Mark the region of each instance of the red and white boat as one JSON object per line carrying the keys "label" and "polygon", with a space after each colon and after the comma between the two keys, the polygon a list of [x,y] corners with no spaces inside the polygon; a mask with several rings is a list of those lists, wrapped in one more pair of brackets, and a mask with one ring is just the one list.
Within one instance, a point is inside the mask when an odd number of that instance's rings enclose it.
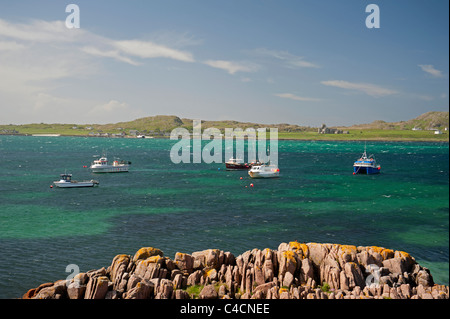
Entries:
{"label": "red and white boat", "polygon": [[247,170],[251,168],[251,165],[243,162],[241,159],[230,158],[228,162],[224,163],[226,164],[226,169],[233,170],[231,169]]}

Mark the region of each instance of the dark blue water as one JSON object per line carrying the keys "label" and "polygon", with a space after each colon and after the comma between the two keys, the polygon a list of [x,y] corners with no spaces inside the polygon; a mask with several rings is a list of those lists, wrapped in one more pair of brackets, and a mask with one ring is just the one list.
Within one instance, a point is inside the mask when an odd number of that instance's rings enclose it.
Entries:
{"label": "dark blue water", "polygon": [[[382,174],[373,176],[352,175],[352,163],[364,150],[364,142],[335,142],[279,141],[279,155],[280,179],[250,180],[245,172],[226,171],[223,164],[172,164],[169,153],[174,141],[162,139],[109,139],[105,138],[0,136],[0,298],[15,298],[42,283],[66,278],[70,273],[65,272],[67,264],[77,264],[82,272],[108,266],[116,254],[134,254],[140,247],[151,246],[161,249],[171,259],[177,251],[187,253],[212,248],[233,252],[236,256],[250,249],[277,248],[280,243],[296,240],[300,242],[322,242],[361,245],[374,245],[408,252],[424,266],[429,268],[436,282],[448,285],[449,257],[449,175],[449,143],[367,142],[368,153],[374,153],[382,169]],[[89,165],[96,155],[107,151],[110,158],[117,157],[133,162],[130,173],[110,174],[93,174],[83,165]],[[99,188],[73,189],[58,189],[49,187],[65,170],[79,180],[95,178],[101,182]]]}

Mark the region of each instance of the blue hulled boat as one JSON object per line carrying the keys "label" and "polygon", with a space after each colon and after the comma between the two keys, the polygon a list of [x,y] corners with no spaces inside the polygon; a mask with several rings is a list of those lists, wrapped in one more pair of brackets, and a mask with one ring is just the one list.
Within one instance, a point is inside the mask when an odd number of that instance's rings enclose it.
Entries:
{"label": "blue hulled boat", "polygon": [[354,168],[353,174],[379,174],[381,169],[380,165],[377,165],[373,155],[367,156],[365,148],[364,152],[360,158],[354,162],[353,168]]}

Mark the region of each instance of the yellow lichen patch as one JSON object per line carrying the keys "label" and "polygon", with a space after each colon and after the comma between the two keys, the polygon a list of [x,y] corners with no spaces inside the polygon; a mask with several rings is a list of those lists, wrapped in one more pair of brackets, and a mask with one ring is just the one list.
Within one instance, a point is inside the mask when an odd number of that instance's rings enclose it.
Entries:
{"label": "yellow lichen patch", "polygon": [[295,264],[296,266],[297,262],[295,257],[295,253],[292,251],[284,251],[283,254],[284,257],[289,261]]}
{"label": "yellow lichen patch", "polygon": [[289,292],[287,288],[281,287],[279,290],[279,294],[281,294],[285,292]]}
{"label": "yellow lichen patch", "polygon": [[301,244],[300,245],[301,250],[302,248],[303,254],[304,257],[308,257],[309,254],[309,250],[307,245],[303,243]]}
{"label": "yellow lichen patch", "polygon": [[118,269],[123,265],[127,266],[130,260],[130,256],[129,255],[125,255],[121,254],[123,255],[116,255],[113,260],[111,267],[111,273],[113,277],[115,276]]}
{"label": "yellow lichen patch", "polygon": [[342,253],[346,253],[352,255],[350,254],[355,254],[357,253],[357,249],[356,246],[352,245],[340,245],[340,248]]}
{"label": "yellow lichen patch", "polygon": [[267,248],[266,247],[263,251],[264,257],[267,261],[267,259],[271,259],[273,257],[273,253],[271,249]]}
{"label": "yellow lichen patch", "polygon": [[140,263],[146,267],[147,267],[151,264],[158,263],[162,263],[164,259],[161,256],[157,255],[158,256],[154,256],[147,258],[144,260],[141,259],[137,261],[138,266]]}
{"label": "yellow lichen patch", "polygon": [[116,255],[114,259],[113,260],[114,263],[116,264],[120,264],[125,262],[129,262],[130,256],[128,255],[122,254],[120,255]]}
{"label": "yellow lichen patch", "polygon": [[217,274],[217,270],[214,268],[205,268],[204,270],[203,277],[205,278],[209,277],[212,278],[216,276]]}
{"label": "yellow lichen patch", "polygon": [[412,258],[409,253],[402,251],[395,251],[395,257],[398,257],[396,256],[407,259],[412,259]]}
{"label": "yellow lichen patch", "polygon": [[374,246],[370,246],[373,252],[379,253],[382,257],[384,261],[386,259],[393,258],[394,256],[394,251],[391,249],[387,249],[382,247]]}
{"label": "yellow lichen patch", "polygon": [[350,268],[357,269],[358,267],[358,265],[356,263],[352,262],[348,262],[347,264],[348,264],[352,267]]}
{"label": "yellow lichen patch", "polygon": [[300,248],[301,250],[300,243],[297,241],[292,241],[294,242],[289,242],[289,247],[295,251],[299,250]]}
{"label": "yellow lichen patch", "polygon": [[157,255],[155,256],[154,256],[147,258],[147,261],[150,263],[158,263],[162,258],[161,256]]}
{"label": "yellow lichen patch", "polygon": [[381,254],[381,252],[386,248],[382,247],[374,246],[370,246],[370,247],[374,253],[375,252]]}
{"label": "yellow lichen patch", "polygon": [[382,256],[384,260],[387,259],[393,258],[394,256],[394,251],[391,249],[384,249],[380,255]]}
{"label": "yellow lichen patch", "polygon": [[158,255],[163,256],[163,252],[161,250],[151,247],[143,247],[137,251],[133,258],[134,263],[135,262],[140,259],[146,259],[149,257]]}
{"label": "yellow lichen patch", "polygon": [[308,251],[309,253],[308,247],[307,245],[303,243],[299,243],[298,241],[292,241],[294,242],[289,242],[289,247],[294,251],[298,253],[302,258],[302,259],[308,257]]}

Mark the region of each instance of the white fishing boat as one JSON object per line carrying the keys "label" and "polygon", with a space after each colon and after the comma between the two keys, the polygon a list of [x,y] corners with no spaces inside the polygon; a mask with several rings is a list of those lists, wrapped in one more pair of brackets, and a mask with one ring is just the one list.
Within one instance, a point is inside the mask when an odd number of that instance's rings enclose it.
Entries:
{"label": "white fishing boat", "polygon": [[65,188],[70,188],[89,187],[93,187],[99,185],[99,182],[95,180],[85,181],[76,181],[72,180],[72,174],[60,174],[61,177],[59,181],[55,181],[53,182],[56,187]]}
{"label": "white fishing boat", "polygon": [[276,165],[268,165],[262,164],[264,165],[258,165],[252,166],[248,173],[251,178],[274,178],[279,177],[280,170],[279,169]]}
{"label": "white fishing boat", "polygon": [[114,160],[110,165],[106,156],[104,156],[96,160],[94,160],[90,167],[91,171],[94,173],[108,173],[127,172],[129,171],[129,167],[131,163],[132,162]]}

